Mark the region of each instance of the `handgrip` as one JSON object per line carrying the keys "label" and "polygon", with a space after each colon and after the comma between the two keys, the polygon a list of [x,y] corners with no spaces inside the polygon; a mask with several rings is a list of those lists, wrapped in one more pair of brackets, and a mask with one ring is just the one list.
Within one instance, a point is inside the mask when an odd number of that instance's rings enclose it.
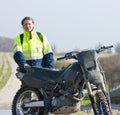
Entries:
{"label": "handgrip", "polygon": [[61,58],[57,58],[57,61],[65,59],[65,57],[59,57]]}

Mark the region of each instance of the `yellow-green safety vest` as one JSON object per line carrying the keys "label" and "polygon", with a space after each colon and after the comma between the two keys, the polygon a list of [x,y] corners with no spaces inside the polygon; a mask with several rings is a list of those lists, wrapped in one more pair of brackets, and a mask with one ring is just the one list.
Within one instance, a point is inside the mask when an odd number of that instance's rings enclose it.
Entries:
{"label": "yellow-green safety vest", "polygon": [[[22,52],[25,59],[27,60],[31,60],[40,59],[44,57],[42,56],[48,53],[52,52],[51,46],[50,45],[45,35],[42,34],[43,39],[42,43],[39,37],[35,31],[33,30],[31,33],[31,36],[30,34],[29,32],[25,31],[24,30],[24,35],[23,42],[21,45],[20,36],[17,36],[14,40],[14,53],[16,53],[18,51]],[[30,36],[32,37],[30,39]]]}

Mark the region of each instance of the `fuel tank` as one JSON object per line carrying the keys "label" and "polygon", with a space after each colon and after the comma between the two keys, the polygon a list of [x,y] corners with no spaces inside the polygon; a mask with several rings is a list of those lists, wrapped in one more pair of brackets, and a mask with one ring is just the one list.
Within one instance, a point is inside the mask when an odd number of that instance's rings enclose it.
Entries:
{"label": "fuel tank", "polygon": [[69,66],[62,70],[53,70],[45,68],[33,67],[29,68],[23,78],[23,82],[27,85],[31,87],[38,88],[44,87],[49,83],[56,84],[54,83],[58,82],[62,83],[63,81],[67,83],[68,85],[72,85],[78,82],[79,81],[80,81],[82,73],[81,69],[78,63],[77,62],[73,62],[75,63],[69,65]]}
{"label": "fuel tank", "polygon": [[82,71],[79,63],[77,62],[73,62],[75,63],[70,64],[61,75],[61,76],[62,81],[66,81],[65,82],[68,87],[73,87],[80,83],[83,79],[82,75]]}

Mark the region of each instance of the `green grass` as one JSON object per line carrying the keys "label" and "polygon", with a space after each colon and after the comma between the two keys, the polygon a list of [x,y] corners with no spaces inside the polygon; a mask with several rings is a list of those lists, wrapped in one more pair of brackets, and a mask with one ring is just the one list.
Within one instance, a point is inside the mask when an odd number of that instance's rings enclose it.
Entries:
{"label": "green grass", "polygon": [[91,104],[91,102],[90,102],[88,94],[86,93],[83,100],[80,101],[81,105],[84,106],[90,106]]}
{"label": "green grass", "polygon": [[84,100],[80,101],[82,106],[90,106],[91,104],[90,100]]}
{"label": "green grass", "polygon": [[[0,89],[2,89],[6,84],[10,77],[12,70],[10,63],[7,59],[7,58],[4,54],[2,63],[2,67],[0,69],[0,77],[1,75],[0,82]],[[4,66],[5,62],[4,61],[6,60],[3,60],[4,59],[6,59],[7,67],[8,65],[6,73],[3,73],[4,69],[3,71],[5,64]]]}
{"label": "green grass", "polygon": [[4,63],[3,57],[4,59],[3,55],[1,58],[1,62],[0,71],[0,80],[2,76],[3,75]]}

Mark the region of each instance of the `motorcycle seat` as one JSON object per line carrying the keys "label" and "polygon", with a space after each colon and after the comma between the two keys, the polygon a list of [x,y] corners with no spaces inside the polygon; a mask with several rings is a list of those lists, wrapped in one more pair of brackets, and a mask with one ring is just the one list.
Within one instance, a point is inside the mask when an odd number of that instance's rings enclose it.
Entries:
{"label": "motorcycle seat", "polygon": [[[32,72],[30,72],[30,76],[32,76],[36,78],[37,79],[45,81],[54,81],[55,82],[56,80],[57,82],[63,72],[64,70],[51,69],[45,68],[36,67],[32,67]],[[28,73],[29,73],[29,72],[28,71]]]}

